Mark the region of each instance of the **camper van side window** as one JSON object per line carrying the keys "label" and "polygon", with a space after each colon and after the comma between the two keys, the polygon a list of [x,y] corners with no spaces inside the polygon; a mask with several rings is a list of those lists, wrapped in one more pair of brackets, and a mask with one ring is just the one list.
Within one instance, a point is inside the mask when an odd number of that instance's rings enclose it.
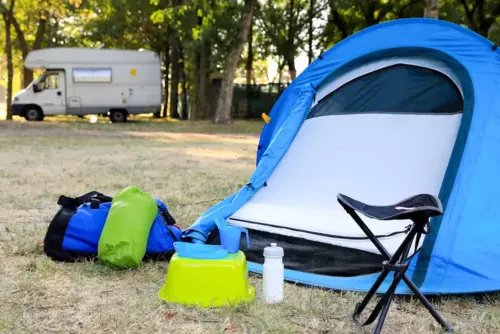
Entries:
{"label": "camper van side window", "polygon": [[103,82],[107,83],[111,82],[112,76],[112,72],[110,68],[73,68],[72,72],[73,74],[73,82],[78,83],[88,83]]}

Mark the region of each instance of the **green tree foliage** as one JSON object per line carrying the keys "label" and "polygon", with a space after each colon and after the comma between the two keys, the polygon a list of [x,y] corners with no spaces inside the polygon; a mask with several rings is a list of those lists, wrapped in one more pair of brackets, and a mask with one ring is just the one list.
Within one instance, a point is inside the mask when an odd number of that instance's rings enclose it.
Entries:
{"label": "green tree foliage", "polygon": [[500,0],[449,0],[444,2],[444,9],[448,12],[441,18],[467,26],[471,30],[475,31],[485,37],[489,38],[498,44],[500,41]]}
{"label": "green tree foliage", "polygon": [[[310,63],[324,51],[348,36],[369,26],[395,19],[410,17],[435,17],[460,24],[500,44],[500,0],[257,0],[252,1],[252,20],[246,36],[242,36],[248,0],[0,0],[0,79],[2,84],[16,90],[28,84],[33,78],[32,72],[23,68],[23,60],[30,51],[45,47],[66,46],[153,50],[161,57],[164,88],[164,115],[186,119],[218,117],[220,122],[230,122],[230,94],[227,82],[231,83],[236,75],[238,82],[245,83],[286,81],[295,79],[297,57],[304,54]],[[272,59],[279,65],[276,77],[269,77],[267,60]],[[213,78],[224,82],[222,95],[214,89]],[[221,102],[226,106],[223,113],[214,114]],[[14,3],[10,16],[9,10]]]}
{"label": "green tree foliage", "polygon": [[157,1],[153,3],[149,0],[88,0],[85,7],[87,20],[82,21],[81,37],[83,40],[90,41],[94,46],[103,45],[107,48],[134,49],[146,48],[154,50],[158,52],[162,50],[164,43],[168,42],[167,29],[167,25],[154,22],[152,15],[157,11],[159,6],[167,7],[169,1]]}
{"label": "green tree foliage", "polygon": [[328,0],[329,12],[326,25],[323,33],[322,46],[325,50],[348,36],[369,26],[385,21],[408,17],[422,17],[424,10],[423,1],[419,0]]}
{"label": "green tree foliage", "polygon": [[[47,45],[55,37],[50,34],[56,32],[54,29],[47,29],[51,22],[57,22],[67,16],[76,14],[76,10],[83,4],[84,0],[71,0],[64,2],[57,0],[45,0],[41,1],[33,0],[16,0],[11,24],[16,36],[16,43],[13,43],[14,48],[13,52],[17,57],[18,53],[24,61],[29,51],[39,49]],[[32,81],[33,77],[32,71],[28,69],[23,69],[23,87],[25,87]],[[5,11],[6,7],[3,1],[0,1],[0,10]]]}
{"label": "green tree foliage", "polygon": [[[225,73],[227,59],[234,47],[236,40],[241,28],[239,23],[242,16],[242,4],[236,1],[197,0],[178,3],[164,8],[159,8],[152,16],[153,22],[168,24],[172,28],[172,33],[178,36],[183,56],[180,66],[185,68],[186,89],[193,97],[194,106],[191,112],[191,119],[196,116],[205,117],[212,117],[216,104],[209,97],[209,77],[211,73]],[[170,79],[177,81],[177,74]],[[173,88],[177,87],[174,81]],[[171,105],[173,95],[171,94]]]}
{"label": "green tree foliage", "polygon": [[305,42],[307,37],[303,28],[307,23],[308,19],[307,15],[308,0],[267,0],[262,3],[256,24],[259,27],[263,34],[262,42],[267,50],[279,60],[279,67],[287,66],[291,80],[295,79],[296,75],[296,69],[295,60],[300,50],[304,48]]}

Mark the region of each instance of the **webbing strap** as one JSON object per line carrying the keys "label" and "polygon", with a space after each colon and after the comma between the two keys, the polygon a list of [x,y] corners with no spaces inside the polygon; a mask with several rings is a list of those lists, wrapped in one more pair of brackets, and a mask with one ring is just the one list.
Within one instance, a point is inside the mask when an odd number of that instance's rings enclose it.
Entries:
{"label": "webbing strap", "polygon": [[105,195],[96,191],[92,191],[81,196],[74,198],[61,195],[58,200],[57,204],[65,208],[76,209],[81,205],[85,203],[89,203],[89,202],[93,203],[92,208],[95,208],[95,204],[97,201],[97,204],[102,203],[111,202],[113,198]]}
{"label": "webbing strap", "polygon": [[166,227],[169,233],[173,238],[176,241],[180,241],[176,236],[171,230],[169,226],[174,225],[176,224],[175,220],[170,214],[170,213],[161,206],[159,205],[157,205],[159,212],[160,215],[166,223]]}

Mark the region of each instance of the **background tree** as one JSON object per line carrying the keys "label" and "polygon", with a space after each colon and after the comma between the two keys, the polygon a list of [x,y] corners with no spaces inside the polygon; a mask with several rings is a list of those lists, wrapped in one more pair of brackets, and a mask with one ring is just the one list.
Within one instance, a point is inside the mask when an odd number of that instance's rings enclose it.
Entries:
{"label": "background tree", "polygon": [[327,18],[327,22],[322,35],[322,48],[327,49],[336,43],[354,33],[372,25],[385,21],[408,17],[421,17],[424,10],[422,0],[390,0],[386,1],[372,0],[328,0],[329,13]]}
{"label": "background tree", "polygon": [[[8,102],[14,92],[32,81],[33,73],[22,65],[30,50],[53,46],[128,49],[147,49],[155,52],[160,56],[163,87],[163,115],[184,119],[209,118],[216,122],[231,123],[232,106],[246,105],[247,116],[256,116],[254,100],[264,101],[269,95],[261,95],[278,87],[276,94],[281,93],[282,83],[292,81],[297,73],[296,62],[299,56],[310,63],[320,54],[348,36],[369,26],[394,19],[425,16],[450,21],[466,27],[500,44],[500,0],[494,0],[242,0],[0,0],[0,83],[7,87]],[[247,85],[246,94],[238,94],[238,101],[233,101],[233,82]],[[279,83],[281,84],[262,88],[254,84]],[[246,98],[246,102],[237,103]]]}
{"label": "background tree", "polygon": [[[210,5],[204,0],[191,1],[173,0],[172,4],[163,9],[158,7],[152,18],[154,23],[169,25],[169,38],[171,71],[170,80],[170,117],[188,119],[194,119],[198,115],[206,116],[206,109],[205,105],[207,80],[209,62],[208,37],[206,33],[207,21],[210,17]],[[193,103],[188,102],[188,95],[193,97]],[[179,112],[179,92],[180,96],[180,115]]]}
{"label": "background tree", "polygon": [[178,107],[178,89],[180,77],[180,40],[175,31],[171,31],[169,43],[171,48],[171,75],[170,82],[171,90],[170,88],[169,111],[169,116],[173,118],[179,118]]}
{"label": "background tree", "polygon": [[12,49],[11,26],[12,25],[14,8],[15,4],[15,0],[10,0],[8,7],[0,2],[0,10],[4,22],[5,34],[5,52],[7,64],[7,83],[6,106],[6,120],[12,120],[12,92],[13,72]]}
{"label": "background tree", "polygon": [[500,1],[496,0],[453,0],[453,5],[457,6],[462,12],[460,23],[464,23],[471,29],[485,37],[489,38],[493,32],[492,30],[500,24]]}
{"label": "background tree", "polygon": [[195,111],[192,113],[198,117],[207,118],[208,114],[207,94],[209,69],[209,45],[206,30],[203,28],[206,15],[204,13],[205,6],[199,5],[196,9],[196,26],[193,32],[193,37],[194,41],[193,45],[194,59],[194,78],[195,90],[194,107]]}
{"label": "background tree", "polygon": [[425,0],[425,5],[424,16],[425,18],[429,18],[438,19],[439,17],[439,0]]}
{"label": "background tree", "polygon": [[170,5],[170,0],[159,0],[155,1],[145,0],[88,0],[85,9],[91,12],[85,15],[92,18],[82,22],[83,40],[91,41],[89,46],[96,46],[103,45],[107,48],[130,49],[148,49],[157,53],[161,61],[164,91],[163,96],[164,116],[167,116],[169,92],[169,75],[171,60],[170,49],[170,37],[172,30],[167,22],[155,20],[153,15],[158,11],[165,11]]}
{"label": "background tree", "polygon": [[[23,12],[28,13],[27,20],[22,20],[20,24],[16,18],[17,17],[13,17],[12,23],[15,29],[23,61],[25,60],[30,50],[36,50],[41,49],[47,23],[48,17],[50,14],[48,10],[43,6],[33,11],[28,9],[29,4],[25,2],[25,6]],[[23,66],[23,87],[27,87],[33,80],[33,71]],[[35,33],[27,31],[30,24],[36,27]]]}
{"label": "background tree", "polygon": [[[16,0],[16,10],[12,12],[11,23],[15,31],[17,39],[17,45],[19,48],[23,62],[26,58],[29,51],[40,49],[44,43],[48,38],[46,30],[49,20],[52,19],[56,22],[61,18],[73,13],[86,0],[72,0],[62,3],[57,0],[45,0],[41,2],[32,0]],[[22,65],[23,69],[23,87],[26,87],[33,79],[33,72]],[[5,10],[5,6],[0,1],[0,10]]]}
{"label": "background tree", "polygon": [[[234,36],[233,40],[230,46],[229,46],[227,55],[225,58],[225,64],[221,90],[219,96],[216,113],[214,119],[214,123],[221,123],[225,124],[232,123],[231,112],[233,93],[233,84],[238,63],[242,53],[243,45],[248,36],[253,14],[254,0],[245,0],[243,9],[241,11],[241,15],[235,15],[235,25],[238,29],[235,35],[227,35],[230,36]],[[236,24],[236,22],[240,22],[240,24]]]}
{"label": "background tree", "polygon": [[286,65],[289,73],[290,79],[294,80],[296,76],[296,67],[295,60],[299,52],[303,48],[305,41],[305,35],[303,29],[307,24],[307,7],[309,0],[268,0],[263,2],[261,14],[257,23],[264,36],[264,43],[266,43],[269,50],[276,56],[282,59],[283,65],[280,64],[279,67]]}
{"label": "background tree", "polygon": [[181,108],[180,117],[182,120],[186,120],[189,118],[188,111],[188,98],[187,82],[186,65],[186,61],[184,49],[181,43],[179,41],[179,79],[181,87]]}

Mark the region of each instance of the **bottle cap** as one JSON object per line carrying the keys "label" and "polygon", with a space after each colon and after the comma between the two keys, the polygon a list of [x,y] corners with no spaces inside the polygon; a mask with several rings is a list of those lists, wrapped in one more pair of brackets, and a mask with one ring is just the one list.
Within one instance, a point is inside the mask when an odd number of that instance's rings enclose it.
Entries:
{"label": "bottle cap", "polygon": [[283,257],[284,255],[284,251],[282,247],[278,247],[276,243],[271,243],[271,246],[265,247],[264,250],[264,256],[269,257]]}

